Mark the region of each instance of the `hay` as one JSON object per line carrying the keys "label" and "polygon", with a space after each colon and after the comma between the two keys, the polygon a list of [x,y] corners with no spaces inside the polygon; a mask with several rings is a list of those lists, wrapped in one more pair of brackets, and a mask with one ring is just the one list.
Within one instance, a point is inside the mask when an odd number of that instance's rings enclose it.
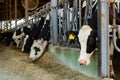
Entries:
{"label": "hay", "polygon": [[21,52],[20,50],[16,49],[13,47],[12,46],[8,47],[3,44],[0,44],[0,80],[96,80],[96,79],[88,77],[75,71],[73,71],[73,70],[62,65],[58,64],[54,61],[49,53],[50,52],[46,52],[40,59],[35,62],[31,62],[30,59],[29,59],[27,54]]}

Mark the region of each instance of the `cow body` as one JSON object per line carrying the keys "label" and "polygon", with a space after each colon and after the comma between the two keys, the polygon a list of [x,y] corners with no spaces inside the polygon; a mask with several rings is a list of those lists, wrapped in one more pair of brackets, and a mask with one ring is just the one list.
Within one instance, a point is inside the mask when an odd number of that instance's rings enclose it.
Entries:
{"label": "cow body", "polygon": [[33,25],[33,26],[32,30],[28,33],[30,34],[25,36],[27,37],[24,38],[24,43],[22,49],[23,52],[29,53],[30,51],[30,49],[32,45],[34,40],[36,40],[43,26],[45,18],[43,17],[41,17],[40,22],[39,20],[37,25],[37,23]]}
{"label": "cow body", "polygon": [[[83,53],[83,55],[87,54],[91,54],[93,51],[94,53],[94,51],[96,48],[97,34],[97,8],[93,8],[92,11],[93,9],[92,14],[92,19],[91,17],[88,21],[88,25],[83,25],[79,31],[78,38],[79,36],[79,41],[81,45],[81,53],[80,51],[81,55],[79,56],[82,56]],[[114,23],[112,23],[113,19],[113,17],[112,8],[111,10],[112,5],[110,5],[109,9],[110,8],[109,12],[110,14],[109,13],[110,18],[109,22],[111,24],[107,27],[111,27],[109,26]],[[83,62],[89,63],[89,62],[88,58],[87,60],[85,59],[84,58],[84,62],[82,57],[82,59],[80,59],[81,57],[79,57],[78,61],[81,65],[82,63]],[[116,15],[115,13],[117,20],[116,18],[116,23],[119,24],[120,20],[119,22],[119,18],[116,10]],[[86,11],[84,9],[83,7],[83,11]],[[88,60],[88,62],[86,61]]]}
{"label": "cow body", "polygon": [[[27,26],[25,26],[21,28],[20,27],[16,29],[16,30],[13,35],[12,38],[15,42],[16,43],[16,47],[19,47],[22,43],[24,39],[25,35],[30,35],[31,30],[31,26],[29,25]],[[23,42],[23,44],[24,44],[24,43]]]}
{"label": "cow body", "polygon": [[[120,61],[119,63],[120,58],[120,54],[114,47],[113,54],[114,52],[113,59],[112,58],[113,62],[112,60],[113,68],[115,74],[115,80],[120,80]],[[116,41],[118,47],[120,48],[120,40],[119,37]]]}
{"label": "cow body", "polygon": [[35,39],[31,48],[29,58],[33,61],[38,59],[44,52],[48,43],[49,43],[50,37],[50,23],[49,16],[48,14],[44,23],[44,25],[41,30],[37,39],[36,41]]}
{"label": "cow body", "polygon": [[[92,14],[92,18],[89,20],[88,21],[88,25],[83,25],[79,31],[79,32],[78,36],[79,40],[81,46],[80,55],[78,59],[79,64],[83,65],[87,65],[90,64],[90,59],[92,55],[96,50],[97,46],[96,47],[97,43],[97,8],[95,12],[93,10],[94,14]],[[109,11],[110,15],[109,13],[110,18],[108,19],[110,19],[109,22],[110,24],[114,24],[112,23],[113,19],[113,13],[111,9],[111,4],[110,6],[109,9],[110,7]],[[120,23],[117,11],[116,10],[116,14],[115,15],[117,19],[116,18],[116,23],[119,24]],[[110,74],[113,75],[114,75],[114,74],[113,70],[111,66],[112,64],[110,64],[111,71]],[[113,50],[111,50],[110,51],[113,55]],[[115,51],[114,49],[114,53],[117,53]],[[110,26],[109,24],[108,28]],[[110,44],[112,45],[111,42]],[[112,61],[110,62],[112,63]]]}
{"label": "cow body", "polygon": [[[96,42],[97,32],[97,10],[95,9],[97,9],[95,5],[94,8],[92,10],[92,16],[89,20],[88,18],[88,25],[83,25],[79,31],[78,35],[80,46],[81,44],[81,49],[79,58],[78,59],[79,64],[86,65],[88,65],[90,62],[90,58],[95,50],[96,46]],[[84,14],[85,8],[82,8],[82,10]],[[83,14],[81,15],[85,16]]]}
{"label": "cow body", "polygon": [[7,46],[8,46],[12,43],[14,43],[13,39],[12,38],[13,32],[3,32],[5,33],[1,33],[0,36],[0,41],[3,40],[4,40]]}

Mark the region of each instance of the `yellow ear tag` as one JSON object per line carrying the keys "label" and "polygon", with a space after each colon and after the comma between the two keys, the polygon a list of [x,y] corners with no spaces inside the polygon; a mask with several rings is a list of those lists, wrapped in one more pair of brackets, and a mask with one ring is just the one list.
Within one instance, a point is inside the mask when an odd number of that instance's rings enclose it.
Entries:
{"label": "yellow ear tag", "polygon": [[116,35],[116,41],[118,39]]}
{"label": "yellow ear tag", "polygon": [[75,35],[71,34],[69,34],[69,38],[70,40],[74,40],[75,39]]}

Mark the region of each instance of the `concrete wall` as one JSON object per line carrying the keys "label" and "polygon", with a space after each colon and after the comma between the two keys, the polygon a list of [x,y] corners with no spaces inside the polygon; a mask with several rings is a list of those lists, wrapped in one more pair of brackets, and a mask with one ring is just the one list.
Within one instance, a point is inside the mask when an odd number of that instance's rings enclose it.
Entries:
{"label": "concrete wall", "polygon": [[75,70],[88,76],[97,78],[98,76],[98,58],[97,53],[94,54],[91,59],[91,63],[87,66],[83,66],[78,64],[78,61],[77,61],[80,54],[80,49],[74,48],[60,47],[53,47],[51,44],[49,47],[49,50],[51,54],[52,55],[54,60],[58,63],[62,64],[73,69],[74,70]]}

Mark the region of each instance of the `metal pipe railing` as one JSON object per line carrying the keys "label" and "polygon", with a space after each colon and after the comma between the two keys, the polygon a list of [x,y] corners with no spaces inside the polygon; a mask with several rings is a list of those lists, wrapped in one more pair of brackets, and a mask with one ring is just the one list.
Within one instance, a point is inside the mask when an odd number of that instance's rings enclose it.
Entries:
{"label": "metal pipe railing", "polygon": [[[113,29],[113,42],[115,49],[119,52],[120,52],[120,48],[117,46],[116,41],[116,29]],[[113,4],[113,25],[116,25],[116,18],[115,5],[115,1]],[[118,39],[120,35],[119,34],[119,28],[117,28],[118,30]]]}
{"label": "metal pipe railing", "polygon": [[109,62],[109,35],[108,28],[109,22],[109,18],[108,13],[109,15],[108,11],[109,13],[108,8],[109,10],[108,5],[108,0],[98,0],[98,9],[97,7],[98,12],[96,13],[98,13],[97,17],[98,15],[97,19],[98,25],[97,24],[98,28],[97,26],[98,34],[98,39],[99,45],[98,43],[99,52],[98,57],[99,55],[98,60],[99,75],[99,80],[102,80],[102,78],[109,78],[110,77],[109,68],[109,64],[108,66]]}
{"label": "metal pipe railing", "polygon": [[120,52],[120,48],[117,46],[116,41],[116,29],[113,29],[113,42],[115,49],[119,52]]}

